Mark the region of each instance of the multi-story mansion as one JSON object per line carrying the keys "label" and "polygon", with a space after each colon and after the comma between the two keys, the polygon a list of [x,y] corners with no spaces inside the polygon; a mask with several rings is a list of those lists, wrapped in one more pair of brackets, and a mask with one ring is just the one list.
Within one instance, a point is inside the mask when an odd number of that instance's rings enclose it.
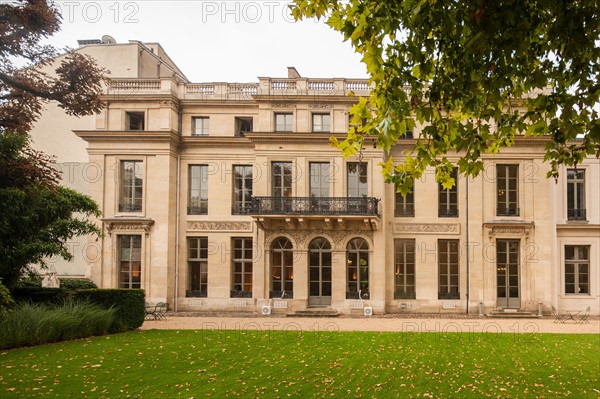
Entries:
{"label": "multi-story mansion", "polygon": [[[158,45],[133,42],[126,44],[90,44],[78,50],[95,54],[100,64],[114,67],[111,81],[106,84],[107,107],[98,116],[71,124],[69,117],[43,117],[33,138],[38,137],[45,123],[73,133],[57,144],[80,156],[87,145],[85,164],[89,193],[100,205],[105,236],[91,247],[96,253],[87,257],[90,277],[101,287],[143,288],[149,301],[165,301],[178,311],[258,311],[270,304],[274,313],[289,313],[312,307],[329,307],[341,313],[361,313],[367,305],[376,313],[417,312],[488,312],[498,309],[521,309],[535,313],[552,308],[600,311],[600,163],[592,157],[576,168],[564,168],[557,182],[546,179],[545,138],[517,137],[515,145],[496,155],[481,155],[486,168],[476,179],[457,176],[455,188],[443,189],[435,180],[433,169],[414,183],[414,192],[404,197],[383,181],[379,164],[387,159],[386,153],[369,142],[359,156],[346,159],[330,143],[330,136],[344,138],[349,126],[349,109],[359,96],[368,96],[370,87],[365,79],[307,79],[290,67],[287,78],[259,78],[257,83],[190,83]],[[419,134],[418,128],[393,148],[391,155],[400,163],[405,150],[411,148]],[[58,160],[68,163],[68,152]],[[448,155],[457,161],[461,153]]]}

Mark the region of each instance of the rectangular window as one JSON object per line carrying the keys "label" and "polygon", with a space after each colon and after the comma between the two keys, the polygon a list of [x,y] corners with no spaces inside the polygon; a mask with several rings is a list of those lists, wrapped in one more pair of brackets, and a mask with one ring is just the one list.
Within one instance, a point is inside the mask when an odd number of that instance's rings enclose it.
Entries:
{"label": "rectangular window", "polygon": [[310,174],[310,197],[329,197],[330,173],[330,163],[312,162],[309,164]]}
{"label": "rectangular window", "polygon": [[273,162],[272,165],[271,175],[272,193],[273,198],[272,201],[272,210],[276,213],[287,213],[291,211],[292,203],[286,198],[292,196],[292,162]]}
{"label": "rectangular window", "polygon": [[120,191],[119,212],[142,212],[143,180],[143,161],[120,161]]}
{"label": "rectangular window", "polygon": [[292,162],[272,162],[272,197],[290,197],[292,192]]}
{"label": "rectangular window", "polygon": [[367,197],[368,193],[367,167],[367,163],[352,162],[347,164],[347,197]]}
{"label": "rectangular window", "polygon": [[312,114],[312,131],[315,132],[330,132],[330,114]]}
{"label": "rectangular window", "polygon": [[188,283],[186,293],[186,297],[207,297],[208,269],[208,237],[195,237],[193,238],[188,238]]}
{"label": "rectangular window", "polygon": [[189,172],[188,215],[200,215],[208,213],[208,165],[189,165]]}
{"label": "rectangular window", "polygon": [[589,280],[590,258],[590,246],[576,245],[574,246],[565,246],[565,294],[589,294],[590,292]]}
{"label": "rectangular window", "polygon": [[567,212],[568,220],[586,220],[585,191],[585,170],[573,169],[567,169]]}
{"label": "rectangular window", "polygon": [[413,184],[412,191],[405,196],[400,193],[396,192],[395,195],[395,217],[415,217],[414,200],[414,194],[415,188]]}
{"label": "rectangular window", "polygon": [[438,240],[438,299],[460,299],[459,288],[459,240]]}
{"label": "rectangular window", "polygon": [[141,131],[145,130],[145,112],[126,112],[126,124],[127,130],[134,131]]}
{"label": "rectangular window", "polygon": [[194,117],[193,120],[193,131],[192,135],[195,136],[208,136],[209,134],[209,118],[207,117]]}
{"label": "rectangular window", "polygon": [[244,136],[246,132],[247,133],[253,131],[253,118],[251,117],[235,117],[235,134],[238,136]]}
{"label": "rectangular window", "polygon": [[233,170],[234,177],[233,178],[233,214],[244,214],[251,203],[253,186],[252,173],[252,165],[234,165]]}
{"label": "rectangular window", "polygon": [[329,200],[323,199],[329,197],[330,175],[330,163],[311,162],[309,165],[310,175],[310,211],[316,213],[329,213]]}
{"label": "rectangular window", "polygon": [[519,216],[518,197],[518,165],[507,165],[497,164],[496,169],[497,195],[497,216]]}
{"label": "rectangular window", "polygon": [[293,128],[293,113],[275,113],[275,132],[292,132]]}
{"label": "rectangular window", "polygon": [[455,182],[454,186],[450,189],[446,189],[440,184],[438,184],[439,197],[438,216],[441,217],[458,217],[458,173],[457,168],[453,168],[451,175]]}
{"label": "rectangular window", "polygon": [[119,288],[141,288],[141,235],[119,235],[117,238],[117,242],[119,257]]}
{"label": "rectangular window", "polygon": [[253,257],[252,238],[232,238],[232,244],[233,248],[232,267],[233,271],[232,276],[233,277],[232,286],[231,297],[239,297],[252,298],[253,281]]}
{"label": "rectangular window", "polygon": [[415,299],[415,270],[416,248],[414,239],[394,239],[395,259],[394,270],[395,282],[394,299]]}

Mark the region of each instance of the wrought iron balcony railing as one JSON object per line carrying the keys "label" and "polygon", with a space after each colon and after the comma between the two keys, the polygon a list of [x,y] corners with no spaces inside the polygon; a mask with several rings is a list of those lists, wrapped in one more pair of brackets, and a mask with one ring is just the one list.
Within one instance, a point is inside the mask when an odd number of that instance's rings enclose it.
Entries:
{"label": "wrought iron balcony railing", "polygon": [[262,197],[253,197],[249,207],[245,208],[245,213],[256,215],[366,215],[378,216],[379,212],[378,207],[379,199],[371,197]]}
{"label": "wrought iron balcony railing", "polygon": [[586,215],[586,209],[569,209],[567,210],[568,216],[568,220],[587,220]]}

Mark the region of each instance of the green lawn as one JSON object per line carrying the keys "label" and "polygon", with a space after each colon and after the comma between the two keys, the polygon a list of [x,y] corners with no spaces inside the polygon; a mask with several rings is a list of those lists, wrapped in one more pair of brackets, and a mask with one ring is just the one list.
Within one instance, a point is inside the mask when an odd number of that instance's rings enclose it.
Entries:
{"label": "green lawn", "polygon": [[0,354],[0,395],[3,399],[39,397],[82,398],[196,398],[213,397],[310,398],[315,397],[412,398],[481,397],[508,398],[598,398],[600,394],[600,335],[520,334],[368,333],[364,332],[204,331],[155,331],[128,333],[44,346],[6,351]]}

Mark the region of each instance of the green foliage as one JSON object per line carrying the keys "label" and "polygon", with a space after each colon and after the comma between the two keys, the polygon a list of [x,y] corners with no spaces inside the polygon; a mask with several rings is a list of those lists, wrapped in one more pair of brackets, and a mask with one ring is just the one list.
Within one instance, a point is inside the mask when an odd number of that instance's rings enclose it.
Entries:
{"label": "green foliage", "polygon": [[16,287],[38,287],[38,288],[42,286],[42,279],[40,275],[36,273],[36,274],[32,273],[26,277],[23,277],[19,279],[16,285]]}
{"label": "green foliage", "polygon": [[72,297],[72,293],[68,290],[64,288],[27,287],[15,287],[12,291],[13,298],[17,302],[27,302],[36,304],[55,305],[60,305],[64,303]]}
{"label": "green foliage", "polygon": [[68,278],[60,278],[60,288],[73,291],[73,290],[90,289],[94,289],[98,288],[95,283],[88,279]]}
{"label": "green foliage", "polygon": [[[128,333],[7,352],[2,355],[3,377],[2,399],[49,397],[72,397],[74,392],[81,398],[202,398],[207,397],[280,398],[558,398],[597,399],[599,365],[597,357],[600,342],[595,334],[398,333],[297,331],[291,321],[289,331],[250,331],[239,327],[235,330],[154,330]],[[315,326],[334,326],[335,322]]]}
{"label": "green foliage", "polygon": [[99,306],[84,302],[67,302],[61,306],[54,306],[46,304],[36,304],[24,302],[19,304],[13,309],[5,314],[4,318],[0,322],[0,349],[6,349],[24,346],[29,346],[87,337],[95,335],[105,335],[115,319],[115,309],[104,309]]}
{"label": "green foliage", "polygon": [[10,292],[6,286],[2,283],[2,279],[0,277],[0,314],[8,308],[14,304],[14,301],[10,294]]}
{"label": "green foliage", "polygon": [[424,0],[296,0],[292,12],[297,19],[308,17],[324,18],[328,25],[342,34],[362,56],[374,88],[368,101],[362,99],[353,109],[354,121],[363,118],[358,128],[351,128],[346,140],[336,144],[345,156],[352,155],[361,149],[366,136],[373,136],[387,152],[405,132],[418,124],[422,130],[412,150],[406,154],[406,163],[396,168],[385,165],[383,172],[387,180],[396,184],[398,191],[406,192],[410,181],[421,176],[427,166],[435,166],[437,179],[448,188],[452,183],[447,172],[451,166],[446,154],[457,150],[461,158],[458,164],[460,173],[475,176],[483,169],[481,154],[498,152],[501,148],[512,145],[517,133],[546,139],[546,159],[551,165],[549,176],[557,177],[560,165],[577,165],[588,155],[600,156],[599,82],[600,68],[600,3],[596,1],[487,1],[455,2]]}
{"label": "green foliage", "polygon": [[89,301],[107,309],[112,308],[116,309],[116,314],[115,321],[111,327],[109,332],[119,332],[137,329],[143,324],[145,315],[145,294],[143,290],[137,289],[86,289],[75,292],[75,298]]}
{"label": "green foliage", "polygon": [[100,214],[97,204],[89,197],[67,188],[55,186],[52,178],[46,177],[54,170],[51,162],[43,156],[28,149],[28,137],[18,134],[1,134],[0,139],[0,222],[0,276],[9,288],[13,287],[21,276],[26,272],[31,264],[45,265],[44,259],[53,256],[59,256],[70,261],[72,257],[66,242],[76,236],[101,233],[99,229],[89,218]]}

